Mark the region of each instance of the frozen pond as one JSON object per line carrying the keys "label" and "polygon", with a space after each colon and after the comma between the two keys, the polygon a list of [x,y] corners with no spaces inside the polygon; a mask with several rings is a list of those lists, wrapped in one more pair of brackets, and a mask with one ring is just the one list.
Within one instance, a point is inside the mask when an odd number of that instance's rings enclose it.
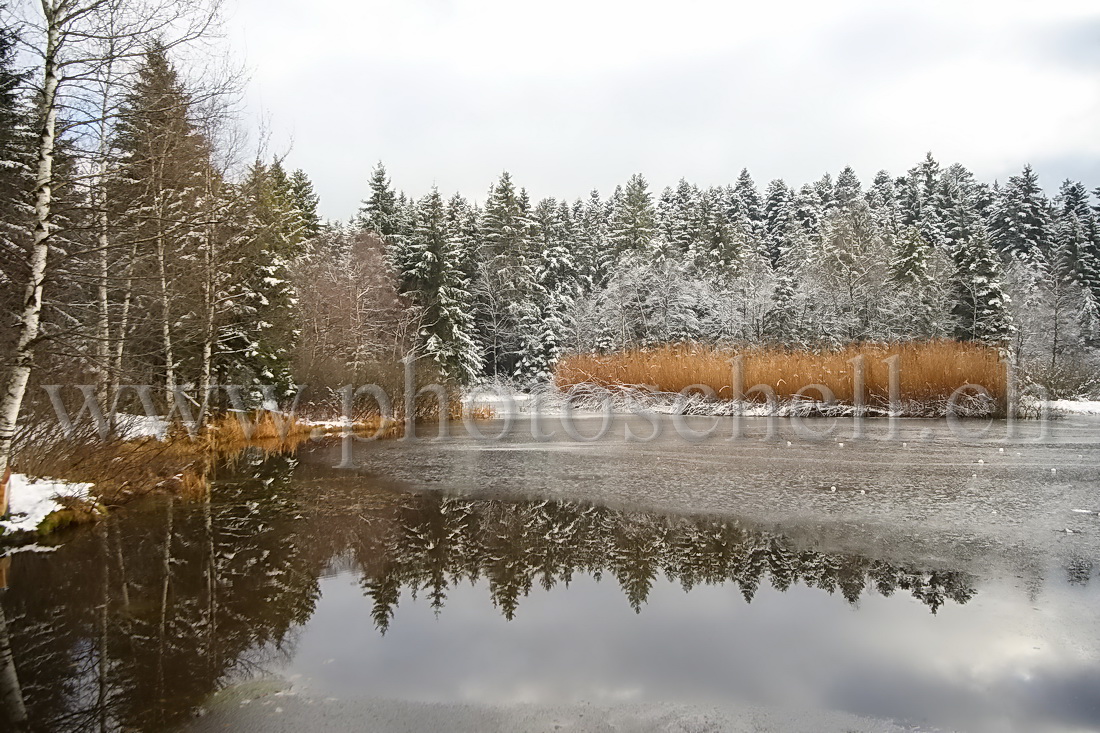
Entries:
{"label": "frozen pond", "polygon": [[[707,439],[685,440],[664,417],[659,438],[628,442],[621,416],[606,436],[589,444],[566,435],[556,420],[482,423],[486,435],[505,427],[503,440],[475,440],[460,429],[448,439],[312,445],[292,456],[248,455],[215,470],[209,504],[151,503],[73,537],[54,552],[13,555],[2,600],[30,715],[40,730],[551,730],[1100,730],[1100,517],[1073,510],[1100,509],[1100,419],[1073,417],[1049,425],[1021,424],[1007,441],[1005,424],[994,423],[985,437],[961,435],[943,421],[867,422],[859,440],[850,421],[839,421],[825,437],[812,438],[782,420],[770,440],[765,419],[745,419],[737,441],[729,418]],[[599,418],[576,420],[582,436],[596,433]],[[679,427],[702,430],[716,421],[698,417]],[[652,424],[633,418],[634,435],[648,436]],[[832,422],[815,419],[806,426],[823,432]]]}

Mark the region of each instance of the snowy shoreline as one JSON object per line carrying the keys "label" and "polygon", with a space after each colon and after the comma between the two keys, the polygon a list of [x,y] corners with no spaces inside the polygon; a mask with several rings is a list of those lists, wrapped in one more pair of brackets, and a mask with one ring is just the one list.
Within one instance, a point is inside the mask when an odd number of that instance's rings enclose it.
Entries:
{"label": "snowy shoreline", "polygon": [[20,532],[35,532],[42,521],[52,512],[66,508],[65,504],[57,500],[87,500],[93,487],[92,483],[74,482],[48,478],[33,479],[25,475],[14,473],[10,477],[8,485],[9,507],[8,519],[0,520],[0,527],[5,535]]}

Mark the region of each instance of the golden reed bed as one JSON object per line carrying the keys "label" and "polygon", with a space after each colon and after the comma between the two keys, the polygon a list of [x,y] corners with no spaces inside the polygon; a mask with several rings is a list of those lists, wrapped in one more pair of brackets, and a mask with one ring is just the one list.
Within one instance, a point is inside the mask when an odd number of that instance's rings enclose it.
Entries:
{"label": "golden reed bed", "polygon": [[[772,387],[780,400],[790,399],[806,385],[824,384],[841,403],[853,403],[853,358],[864,356],[865,398],[868,404],[886,405],[890,396],[888,357],[896,356],[902,402],[943,403],[963,384],[981,385],[1000,403],[1005,399],[1008,380],[998,349],[984,345],[947,341],[885,344],[857,344],[836,351],[818,352],[769,348],[738,349],[695,344],[681,344],[607,354],[580,354],[563,357],[555,370],[555,385],[564,390],[585,384],[612,388],[624,386],[650,385],[660,392],[678,392],[691,385],[702,384],[711,387],[723,400],[734,398],[732,358],[742,356],[743,387],[747,390],[760,383]],[[821,399],[817,392],[809,389],[803,394],[811,399]],[[764,400],[759,393],[748,398]]]}

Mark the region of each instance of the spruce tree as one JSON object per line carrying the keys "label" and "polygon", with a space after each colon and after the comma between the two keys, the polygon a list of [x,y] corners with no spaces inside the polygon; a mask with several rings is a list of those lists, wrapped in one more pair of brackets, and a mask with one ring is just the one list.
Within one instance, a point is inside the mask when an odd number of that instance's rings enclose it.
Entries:
{"label": "spruce tree", "polygon": [[25,252],[30,233],[26,224],[26,212],[30,204],[29,193],[33,188],[31,177],[31,131],[27,123],[27,112],[23,107],[21,95],[26,79],[24,74],[16,70],[15,61],[18,38],[14,30],[0,27],[0,313],[5,314],[0,326],[0,350],[4,355],[0,360],[0,374],[6,373],[6,362],[14,343],[14,335],[8,332],[9,314],[17,313],[24,280]]}
{"label": "spruce tree", "polygon": [[833,193],[833,200],[837,208],[846,211],[856,204],[863,196],[862,185],[852,166],[846,166],[838,176]]}
{"label": "spruce tree", "polygon": [[563,351],[573,328],[571,314],[581,290],[577,265],[571,250],[575,226],[571,208],[564,202],[558,204],[551,198],[539,203],[533,214],[538,239],[533,254],[533,278],[530,303],[522,328],[525,342],[517,369],[517,377],[529,383],[544,383],[551,378],[553,368]]}
{"label": "spruce tree", "polygon": [[532,227],[525,192],[516,190],[509,173],[505,170],[497,183],[491,187],[479,226],[482,242],[479,254],[479,267],[476,288],[478,307],[478,331],[483,337],[486,369],[492,376],[513,374],[523,347],[522,323],[530,308],[534,276],[530,260],[530,238]]}
{"label": "spruce tree", "polygon": [[735,225],[740,227],[749,238],[758,240],[763,236],[765,219],[764,205],[756,185],[746,167],[740,173],[733,187],[728,215],[729,221]]}
{"label": "spruce tree", "polygon": [[900,202],[894,180],[886,170],[880,170],[875,176],[866,196],[869,205],[879,227],[884,233],[892,238],[897,236],[901,230],[901,213]]}
{"label": "spruce tree", "polygon": [[786,251],[792,247],[798,234],[799,224],[795,210],[794,194],[782,179],[776,179],[770,183],[766,192],[764,209],[766,250],[772,267],[778,266]]}
{"label": "spruce tree", "polygon": [[407,269],[401,273],[405,289],[422,308],[419,342],[425,353],[433,360],[443,377],[465,384],[472,382],[481,372],[480,347],[475,337],[472,302],[469,284],[463,272],[464,247],[449,232],[446,210],[438,190],[433,187],[432,191],[419,202],[416,209],[414,230],[409,239]]}
{"label": "spruce tree", "polygon": [[196,366],[195,321],[201,306],[195,279],[203,232],[204,208],[200,200],[210,169],[210,146],[193,119],[192,100],[163,46],[154,43],[144,55],[120,110],[111,145],[119,154],[118,171],[110,180],[107,216],[113,227],[119,249],[130,252],[135,261],[136,302],[145,307],[134,310],[132,353],[154,355],[144,366],[165,386],[170,405],[176,386],[186,382]]}
{"label": "spruce tree", "polygon": [[607,211],[597,190],[592,190],[587,200],[577,202],[574,207],[574,213],[576,244],[576,260],[579,280],[584,291],[589,292],[606,283],[611,256],[608,244],[608,222]]}
{"label": "spruce tree", "polygon": [[1002,344],[1015,332],[1008,313],[1009,298],[1003,288],[1003,274],[1000,262],[984,228],[979,227],[970,238],[960,243],[953,253],[956,269],[954,284],[956,295],[954,313],[956,320],[956,338],[960,340],[971,340],[994,344]]}
{"label": "spruce tree", "polygon": [[990,236],[995,246],[1003,257],[1035,266],[1050,250],[1052,241],[1050,205],[1038,182],[1038,176],[1028,164],[1019,176],[1010,177],[993,209],[990,230]]}
{"label": "spruce tree", "polygon": [[954,164],[944,171],[939,181],[931,204],[936,213],[942,244],[952,250],[974,235],[978,227],[982,226],[981,218],[975,199],[975,190],[972,174],[960,165]]}
{"label": "spruce tree", "polygon": [[303,235],[307,238],[319,236],[321,229],[321,220],[318,212],[319,202],[319,197],[314,191],[313,185],[307,174],[302,169],[296,169],[291,175],[289,181],[289,194],[297,215],[301,219]]}
{"label": "spruce tree", "polygon": [[645,251],[651,246],[655,231],[655,210],[646,179],[640,174],[635,174],[629,180],[624,189],[616,189],[616,195],[610,200],[611,208],[609,219],[609,240],[612,247],[618,254]]}
{"label": "spruce tree", "polygon": [[397,200],[397,194],[393,188],[384,165],[380,160],[372,171],[369,184],[370,194],[368,198],[364,200],[357,217],[357,223],[362,227],[369,229],[385,239],[394,234],[397,228],[396,216]]}

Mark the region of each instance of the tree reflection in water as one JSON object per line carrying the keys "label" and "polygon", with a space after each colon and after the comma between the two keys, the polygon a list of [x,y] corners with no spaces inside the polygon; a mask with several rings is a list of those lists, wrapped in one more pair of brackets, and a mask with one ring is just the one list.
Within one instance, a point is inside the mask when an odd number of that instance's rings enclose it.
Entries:
{"label": "tree reflection in water", "polygon": [[576,573],[615,580],[635,612],[641,612],[655,580],[662,575],[689,591],[698,584],[735,584],[749,603],[765,582],[781,592],[799,582],[854,602],[871,589],[883,595],[906,591],[935,613],[948,599],[962,605],[976,593],[965,573],[898,565],[861,555],[824,553],[801,547],[785,536],[727,518],[703,518],[618,510],[572,502],[477,499],[385,490],[346,474],[316,477],[289,456],[249,455],[213,479],[213,499],[202,504],[162,503],[147,511],[133,511],[77,535],[53,553],[21,553],[16,557],[3,601],[19,676],[33,730],[161,730],[180,720],[216,689],[293,652],[294,632],[310,619],[320,595],[318,578],[339,570],[355,572],[369,601],[374,625],[383,634],[392,623],[403,591],[427,598],[438,614],[445,609],[448,591],[460,582],[484,581],[494,606],[510,620],[533,587],[567,586]]}

